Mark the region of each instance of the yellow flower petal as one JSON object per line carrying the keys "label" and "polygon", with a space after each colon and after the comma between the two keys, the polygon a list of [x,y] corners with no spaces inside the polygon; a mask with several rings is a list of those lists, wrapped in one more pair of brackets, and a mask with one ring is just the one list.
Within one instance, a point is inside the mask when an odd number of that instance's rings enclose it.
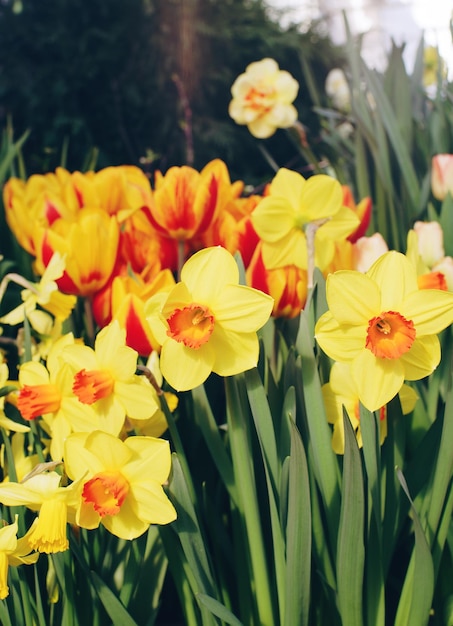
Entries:
{"label": "yellow flower petal", "polygon": [[255,208],[251,216],[252,223],[260,238],[264,241],[270,243],[278,241],[289,234],[291,230],[296,226],[296,211],[290,203],[287,198],[269,196],[262,199]]}
{"label": "yellow flower petal", "polygon": [[337,361],[351,361],[365,347],[366,339],[366,328],[361,326],[354,326],[340,325],[333,317],[330,311],[328,311],[320,317],[315,328],[315,337],[318,343],[325,353],[333,359]]}
{"label": "yellow flower petal", "polygon": [[400,390],[404,381],[404,367],[400,359],[396,360],[376,358],[369,350],[364,349],[351,364],[351,371],[358,389],[359,398],[363,405],[370,411],[374,411],[379,409],[390,401]]}
{"label": "yellow flower petal", "polygon": [[224,287],[221,298],[213,305],[216,325],[221,324],[224,329],[242,332],[255,332],[263,326],[268,320],[272,310],[273,302],[273,298],[258,290],[242,285],[228,285]]}
{"label": "yellow flower petal", "polygon": [[225,285],[232,284],[237,284],[239,281],[239,270],[234,258],[226,249],[219,246],[202,249],[191,257],[184,265],[181,272],[181,282],[185,283],[194,300],[191,301],[207,304],[217,297],[221,293]]}
{"label": "yellow flower petal", "polygon": [[369,320],[381,312],[381,296],[378,287],[368,276],[355,271],[343,270],[329,275],[326,284],[326,295],[329,308],[338,323],[350,325],[362,325],[366,328]]}
{"label": "yellow flower petal", "polygon": [[422,289],[409,294],[401,305],[399,310],[404,316],[409,317],[413,321],[417,331],[417,336],[431,335],[435,335],[453,323],[453,293],[435,289]]}
{"label": "yellow flower petal", "polygon": [[184,391],[195,388],[203,383],[208,377],[212,369],[215,362],[215,353],[210,341],[196,350],[187,347],[183,344],[172,340],[167,340],[162,347],[160,363],[163,376],[172,387],[178,391]]}
{"label": "yellow flower petal", "polygon": [[211,341],[216,357],[212,370],[216,373],[222,376],[228,376],[237,374],[250,369],[256,366],[258,361],[259,345],[258,339],[255,333],[241,333],[225,332],[221,327],[217,327],[214,332]]}
{"label": "yellow flower petal", "polygon": [[403,365],[406,380],[417,380],[425,377],[431,374],[440,362],[441,354],[440,345],[438,337],[434,335],[429,335],[415,340],[410,350],[399,359]]}
{"label": "yellow flower petal", "polygon": [[337,213],[342,206],[343,195],[340,183],[334,178],[327,175],[319,174],[308,178],[303,189],[303,197],[301,206],[299,209],[299,215],[303,216],[305,222],[331,217]]}
{"label": "yellow flower petal", "polygon": [[[418,290],[417,276],[415,269],[405,255],[394,251],[391,251],[379,257],[367,273],[367,276],[376,282],[381,291],[381,311],[395,311],[402,312],[399,307],[407,295]],[[407,318],[411,320],[411,315]]]}

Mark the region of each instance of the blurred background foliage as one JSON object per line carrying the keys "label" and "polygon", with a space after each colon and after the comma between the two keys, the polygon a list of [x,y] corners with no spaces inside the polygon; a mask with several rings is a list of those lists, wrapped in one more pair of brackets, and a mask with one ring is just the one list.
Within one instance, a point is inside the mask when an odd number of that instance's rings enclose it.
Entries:
{"label": "blurred background foliage", "polygon": [[[141,166],[148,172],[188,163],[199,169],[214,157],[226,161],[233,180],[241,179],[252,185],[269,178],[272,173],[257,144],[246,128],[237,126],[228,115],[231,84],[250,62],[271,56],[300,82],[300,89],[296,104],[300,120],[315,138],[319,122],[303,77],[302,62],[308,62],[321,91],[328,70],[339,62],[340,54],[324,33],[320,23],[303,32],[296,24],[284,27],[270,17],[264,1],[258,0],[84,0],[3,0],[0,9],[0,126],[11,120],[16,138],[30,130],[24,149],[27,175],[53,170],[62,163],[69,169],[85,169],[93,149],[96,156],[96,168],[127,163]],[[278,130],[275,136],[262,142],[280,166],[300,167],[300,152],[292,147],[288,134]]]}

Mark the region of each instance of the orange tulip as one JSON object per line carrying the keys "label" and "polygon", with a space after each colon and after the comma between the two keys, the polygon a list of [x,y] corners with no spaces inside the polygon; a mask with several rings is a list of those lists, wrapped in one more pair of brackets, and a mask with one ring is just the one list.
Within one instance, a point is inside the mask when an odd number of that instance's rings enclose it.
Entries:
{"label": "orange tulip", "polygon": [[352,191],[348,185],[342,185],[343,195],[343,204],[354,211],[359,219],[360,223],[356,230],[348,236],[348,240],[352,243],[354,243],[361,237],[365,236],[367,230],[370,222],[372,207],[372,202],[370,197],[364,197],[357,205],[353,196]]}
{"label": "orange tulip", "polygon": [[157,231],[153,225],[150,210],[146,205],[128,216],[121,226],[120,243],[120,254],[122,262],[130,265],[135,273],[140,274],[147,268],[148,274],[155,275],[159,270],[167,268],[176,271],[178,254],[176,242]]}
{"label": "orange tulip", "polygon": [[272,312],[272,316],[277,317],[293,318],[299,315],[306,301],[307,293],[307,271],[294,265],[289,265],[274,269],[268,270],[264,264],[261,252],[261,245],[258,245],[247,270],[247,284],[268,294],[274,298],[274,303]]}
{"label": "orange tulip", "polygon": [[151,282],[145,282],[140,275],[132,276],[125,271],[115,276],[109,285],[96,295],[93,300],[93,311],[96,322],[101,326],[107,325],[112,319],[118,321],[121,328],[126,329],[126,344],[135,350],[142,356],[147,356],[154,350],[158,350],[161,346],[156,340],[144,315],[144,303],[153,295],[162,291],[169,291],[175,284],[172,272],[167,269],[158,273]]}
{"label": "orange tulip", "polygon": [[152,192],[150,183],[144,172],[136,166],[117,166],[104,168],[96,173],[93,179],[93,184],[98,197],[98,205],[110,215],[117,215],[119,221],[123,221],[127,216],[143,206],[150,206],[152,202]]}
{"label": "orange tulip", "polygon": [[205,231],[214,218],[216,211],[219,187],[219,182],[215,174],[208,170],[199,172],[189,166],[175,167],[170,168],[164,175],[156,171],[155,180],[154,202],[150,208],[151,223],[161,235],[180,241],[189,240]]}

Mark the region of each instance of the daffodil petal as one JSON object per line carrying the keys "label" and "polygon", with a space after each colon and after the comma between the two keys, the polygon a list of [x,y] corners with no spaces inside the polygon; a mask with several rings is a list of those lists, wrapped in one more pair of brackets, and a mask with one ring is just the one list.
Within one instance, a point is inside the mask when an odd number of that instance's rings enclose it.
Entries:
{"label": "daffodil petal", "polygon": [[371,351],[364,349],[351,364],[351,371],[357,386],[360,401],[368,410],[373,411],[377,410],[388,403],[391,399],[395,397],[400,390],[404,382],[404,368],[401,360],[381,359],[374,356]]}
{"label": "daffodil petal", "polygon": [[134,539],[142,535],[149,528],[149,523],[138,518],[130,504],[130,498],[126,498],[121,507],[121,513],[113,516],[108,515],[102,518],[102,525],[110,532],[121,539],[130,540]]}
{"label": "daffodil petal", "polygon": [[229,331],[225,332],[221,327],[217,326],[214,331],[210,341],[213,347],[216,358],[212,370],[216,373],[222,376],[228,376],[237,374],[250,369],[256,366],[258,361],[259,347],[258,339],[255,333],[237,333]]}
{"label": "daffodil petal", "polygon": [[322,174],[308,178],[303,189],[302,205],[300,208],[300,212],[303,216],[305,222],[309,222],[320,219],[331,217],[337,213],[342,206],[343,195],[340,183],[335,178]]}
{"label": "daffodil petal", "polygon": [[295,265],[303,269],[307,268],[308,259],[307,254],[307,247],[305,234],[302,229],[294,228],[286,237],[276,242],[262,242],[262,255],[264,263],[267,269],[272,269],[286,266],[287,265]]}
{"label": "daffodil petal", "polygon": [[216,324],[220,323],[224,329],[242,332],[255,332],[264,325],[269,318],[272,311],[273,303],[273,299],[266,294],[258,290],[242,285],[226,285],[222,293],[222,297],[215,304],[215,312],[214,310]]}
{"label": "daffodil petal", "polygon": [[381,294],[376,284],[367,276],[359,272],[346,270],[342,270],[329,275],[326,284],[326,295],[329,308],[335,318],[339,324],[356,325],[362,325],[365,331],[369,320],[381,312]]}
{"label": "daffodil petal", "polygon": [[[291,206],[291,214],[294,216],[301,202],[302,195],[306,182],[305,178],[297,172],[284,168],[280,168],[273,179],[270,186],[270,195],[268,199],[275,201],[284,199]],[[260,207],[265,198],[259,204]],[[276,225],[274,223],[274,230]]]}
{"label": "daffodil petal", "polygon": [[366,339],[366,332],[364,327],[340,325],[333,317],[330,311],[328,311],[320,317],[315,328],[315,337],[322,350],[330,357],[336,361],[347,362],[355,358],[360,351],[365,347]]}
{"label": "daffodil petal", "polygon": [[399,309],[400,313],[413,321],[416,328],[417,337],[427,335],[436,335],[447,327],[453,323],[453,293],[446,291],[426,289],[428,290],[418,290],[408,295],[404,300]]}
{"label": "daffodil petal", "polygon": [[155,395],[152,388],[146,381],[142,381],[137,377],[138,381],[128,382],[117,381],[115,384],[115,394],[123,406],[128,417],[135,419],[148,419],[157,411],[159,407],[157,403]]}
{"label": "daffodil petal", "polygon": [[228,284],[234,284],[239,282],[239,270],[234,258],[226,249],[219,246],[202,249],[193,255],[184,265],[181,272],[181,282],[186,284],[193,297],[193,301],[208,302],[212,297],[221,292],[224,286]]}
{"label": "daffodil petal", "polygon": [[296,215],[293,208],[286,198],[269,196],[262,199],[256,207],[251,216],[252,223],[259,236],[262,240],[270,243],[278,241],[287,235],[296,224]]}
{"label": "daffodil petal", "polygon": [[173,340],[167,340],[162,347],[160,363],[162,375],[172,387],[178,391],[186,391],[194,388],[202,384],[208,377],[212,370],[215,360],[215,355],[212,345],[212,336],[211,341],[196,350],[189,348],[178,342]]}
{"label": "daffodil petal", "polygon": [[381,291],[381,303],[382,311],[400,311],[400,306],[407,295],[418,290],[417,275],[414,267],[410,262],[405,255],[395,251],[392,251],[380,256],[367,273],[367,276],[376,282]]}
{"label": "daffodil petal", "polygon": [[167,481],[171,467],[171,457],[170,453],[169,442],[163,439],[147,437],[135,436],[125,440],[125,445],[133,451],[135,458],[129,463],[124,472],[130,483],[136,483],[145,478],[150,477],[160,485]]}
{"label": "daffodil petal", "polygon": [[400,360],[403,365],[406,380],[418,380],[431,374],[440,362],[441,352],[439,338],[435,335],[428,335],[424,337],[416,338],[409,351],[401,356]]}
{"label": "daffodil petal", "polygon": [[147,521],[148,524],[168,524],[176,519],[176,511],[159,483],[148,481],[133,485],[132,494],[131,505],[135,513],[139,519]]}

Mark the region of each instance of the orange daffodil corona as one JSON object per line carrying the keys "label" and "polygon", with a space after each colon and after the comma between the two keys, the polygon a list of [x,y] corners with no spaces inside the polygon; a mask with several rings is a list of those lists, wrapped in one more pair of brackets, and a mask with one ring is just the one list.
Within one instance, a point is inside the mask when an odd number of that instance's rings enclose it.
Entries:
{"label": "orange daffodil corona", "polygon": [[252,288],[239,284],[239,270],[233,256],[223,247],[210,247],[197,252],[184,265],[181,272],[181,281],[167,294],[159,294],[149,300],[145,306],[145,312],[154,336],[162,345],[160,363],[162,374],[169,384],[178,391],[190,390],[202,384],[212,372],[222,376],[228,376],[240,373],[256,366],[258,359],[259,345],[256,332],[266,323],[272,310],[273,298]]}
{"label": "orange daffodil corona", "polygon": [[329,310],[318,320],[315,329],[316,340],[325,353],[336,361],[349,363],[359,399],[365,407],[372,411],[379,409],[390,401],[400,390],[405,380],[418,380],[432,373],[440,362],[440,345],[437,335],[453,322],[453,293],[434,289],[419,289],[416,270],[411,262],[401,253],[392,251],[384,254],[377,260],[366,274],[345,270],[329,275],[327,279],[326,293]]}

